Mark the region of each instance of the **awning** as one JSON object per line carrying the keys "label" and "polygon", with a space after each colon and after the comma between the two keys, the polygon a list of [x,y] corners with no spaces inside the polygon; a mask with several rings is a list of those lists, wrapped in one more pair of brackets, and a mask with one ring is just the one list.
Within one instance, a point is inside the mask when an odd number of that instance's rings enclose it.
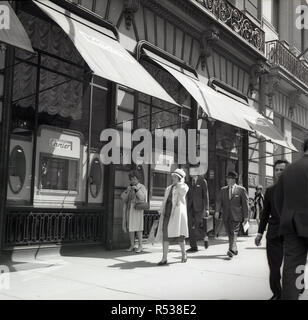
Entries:
{"label": "awning", "polygon": [[6,44],[26,50],[30,52],[34,53],[30,40],[22,24],[15,13],[13,9],[7,1],[0,1],[1,9],[2,13],[1,16],[0,41]]}
{"label": "awning", "polygon": [[124,86],[168,102],[168,103],[177,104],[163,88],[117,40],[113,32],[101,26],[92,23],[64,9],[48,0],[40,1],[34,0],[33,2],[56,23],[57,23],[70,38],[79,52],[95,75],[102,77]]}
{"label": "awning", "polygon": [[168,61],[149,51],[144,49],[143,51],[147,56],[149,58],[163,68],[179,81],[183,86],[203,109],[209,117],[232,125],[249,131],[252,131],[250,127],[243,117],[239,114],[233,112],[233,105],[237,102],[232,99],[230,99],[228,108],[226,108],[226,102],[223,95],[221,95],[206,85],[205,87],[194,74],[182,71],[177,66],[173,65]]}
{"label": "awning", "polygon": [[152,60],[163,68],[178,80],[191,95],[204,111],[208,117],[234,126],[248,131],[253,132],[269,141],[294,151],[298,151],[291,142],[288,142],[278,128],[253,108],[247,104],[245,104],[213,89],[207,85],[207,78],[201,82],[194,74],[185,72],[183,70],[164,59],[149,51],[144,49],[144,53]]}
{"label": "awning", "polygon": [[[252,107],[247,104],[242,103],[236,100],[214,90],[204,83],[199,82],[200,89],[203,93],[205,98],[206,104],[205,108],[201,105],[209,117],[231,124],[229,120],[230,115],[233,114],[238,119],[240,118],[246,122],[249,127],[249,131],[252,131],[266,140],[292,150],[294,151],[298,151],[292,143],[287,141],[284,136],[274,124]],[[220,110],[219,114],[220,118],[219,120],[217,116],[217,110]]]}

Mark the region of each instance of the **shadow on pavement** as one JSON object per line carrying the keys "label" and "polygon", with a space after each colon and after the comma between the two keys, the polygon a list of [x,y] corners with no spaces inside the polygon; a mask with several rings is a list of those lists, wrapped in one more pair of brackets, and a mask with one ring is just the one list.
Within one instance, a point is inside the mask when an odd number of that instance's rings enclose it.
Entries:
{"label": "shadow on pavement", "polygon": [[147,268],[165,268],[173,264],[177,264],[179,262],[171,262],[164,266],[157,266],[157,263],[154,263],[146,261],[142,261],[126,262],[118,263],[108,266],[110,268],[115,268],[128,270],[128,269]]}
{"label": "shadow on pavement", "polygon": [[225,255],[201,255],[203,256],[199,255],[195,256],[191,255],[188,255],[188,261],[192,259],[198,259],[211,260],[211,259],[215,260],[215,259],[228,261],[231,259]]}

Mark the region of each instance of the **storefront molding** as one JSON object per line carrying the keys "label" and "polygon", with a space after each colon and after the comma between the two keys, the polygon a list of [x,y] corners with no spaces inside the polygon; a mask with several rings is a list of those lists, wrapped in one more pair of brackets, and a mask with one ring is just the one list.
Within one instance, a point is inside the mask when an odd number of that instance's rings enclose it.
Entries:
{"label": "storefront molding", "polygon": [[201,39],[201,52],[200,57],[201,67],[203,71],[206,67],[206,59],[213,54],[213,46],[219,41],[220,37],[220,32],[216,25],[211,25],[211,27],[202,34]]}
{"label": "storefront molding", "polygon": [[123,12],[125,20],[125,24],[127,29],[130,30],[131,26],[132,26],[132,22],[134,18],[135,13],[139,10],[140,6],[140,0],[124,0],[124,7]]}
{"label": "storefront molding", "polygon": [[149,42],[144,40],[140,41],[139,41],[136,47],[136,57],[138,61],[141,59],[143,49],[147,49],[152,52],[169,61],[191,72],[197,77],[198,77],[197,71],[191,66],[190,66],[184,61],[169,53]]}

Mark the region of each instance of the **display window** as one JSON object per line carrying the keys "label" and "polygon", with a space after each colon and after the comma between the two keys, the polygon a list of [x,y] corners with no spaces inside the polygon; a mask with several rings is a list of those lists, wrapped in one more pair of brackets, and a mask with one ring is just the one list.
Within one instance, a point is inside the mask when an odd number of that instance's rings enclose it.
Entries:
{"label": "display window", "polygon": [[36,55],[17,49],[15,53],[10,145],[10,167],[8,183],[8,204],[21,205],[25,204],[40,207],[82,207],[93,204],[103,206],[103,199],[104,168],[99,156],[102,145],[100,141],[100,132],[107,127],[107,105],[110,93],[109,84],[106,80],[91,76],[90,71],[74,45],[60,28],[44,16],[33,16],[25,4],[18,14],[32,42]]}

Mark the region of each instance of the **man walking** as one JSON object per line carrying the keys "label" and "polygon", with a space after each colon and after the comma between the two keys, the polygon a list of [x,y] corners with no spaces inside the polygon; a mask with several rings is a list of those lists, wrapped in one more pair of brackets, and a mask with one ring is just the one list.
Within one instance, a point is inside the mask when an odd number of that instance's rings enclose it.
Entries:
{"label": "man walking", "polygon": [[308,243],[308,139],[304,144],[304,150],[305,154],[303,158],[295,163],[288,166],[280,177],[275,194],[275,202],[278,212],[281,212],[280,234],[284,237],[284,262],[282,286],[282,300],[297,300],[304,287],[304,269],[307,261]]}
{"label": "man walking", "polygon": [[187,205],[188,217],[189,233],[190,249],[187,250],[187,252],[198,252],[197,240],[201,239],[205,240],[204,241],[205,250],[209,247],[208,237],[204,229],[204,221],[203,219],[209,215],[209,202],[208,185],[206,180],[199,175],[195,168],[190,168],[190,174],[191,180],[189,184],[189,190],[187,196]]}
{"label": "man walking", "polygon": [[[260,246],[263,235],[268,224],[268,229],[266,238],[267,242],[266,248],[268,261],[270,272],[270,287],[273,293],[273,297],[269,300],[281,300],[281,268],[283,260],[283,238],[279,234],[280,214],[275,207],[274,197],[276,186],[275,184],[266,190],[264,198],[264,208],[260,216],[260,223],[257,238],[256,236],[255,242],[256,246]],[[277,160],[274,165],[274,175],[275,183],[277,183],[279,178],[289,163],[285,160]]]}
{"label": "man walking", "polygon": [[227,234],[229,238],[229,249],[227,255],[231,258],[236,255],[238,255],[237,242],[237,238],[240,228],[242,222],[244,221],[245,223],[249,220],[248,215],[248,205],[249,201],[247,192],[245,188],[236,184],[239,175],[235,172],[229,172],[226,178],[227,182],[227,186],[222,188],[220,194],[217,206],[216,214],[216,218],[219,219],[221,213],[222,214],[222,218]]}

